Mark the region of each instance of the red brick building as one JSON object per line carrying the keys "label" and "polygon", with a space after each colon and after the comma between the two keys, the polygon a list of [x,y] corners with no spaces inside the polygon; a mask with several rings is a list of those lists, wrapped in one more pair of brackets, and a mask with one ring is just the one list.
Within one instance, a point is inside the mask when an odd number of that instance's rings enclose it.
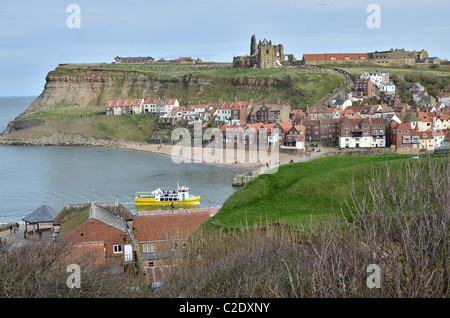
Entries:
{"label": "red brick building", "polygon": [[304,54],[302,61],[304,65],[316,65],[339,64],[353,64],[357,63],[360,64],[364,64],[368,62],[369,58],[368,53],[324,53],[322,54]]}
{"label": "red brick building", "polygon": [[320,120],[307,120],[303,121],[303,123],[305,130],[306,141],[313,142],[324,142],[338,140],[339,136],[340,128],[340,118],[334,119],[329,118],[325,118]]}
{"label": "red brick building", "polygon": [[391,126],[392,130],[391,139],[391,146],[395,146],[396,149],[406,149],[404,148],[419,149],[420,147],[420,138],[419,131],[413,129],[409,123],[403,123],[399,124],[393,123]]}
{"label": "red brick building", "polygon": [[134,235],[148,281],[152,283],[162,282],[173,266],[176,266],[181,258],[189,237],[200,227],[202,223],[218,212],[219,208],[209,208],[207,209],[177,210],[173,211],[141,212],[133,220]]}
{"label": "red brick building", "polygon": [[365,98],[372,98],[376,93],[376,85],[369,79],[355,79],[355,85],[354,90],[357,96]]}
{"label": "red brick building", "polygon": [[[69,204],[57,215],[53,222],[53,225],[58,236],[67,238],[79,246],[95,246],[95,250],[97,251],[98,263],[113,264],[122,264],[135,261],[135,257],[132,237],[130,237],[130,223],[133,219],[133,215],[121,204],[117,202],[101,203]],[[100,250],[98,246],[102,247]]]}

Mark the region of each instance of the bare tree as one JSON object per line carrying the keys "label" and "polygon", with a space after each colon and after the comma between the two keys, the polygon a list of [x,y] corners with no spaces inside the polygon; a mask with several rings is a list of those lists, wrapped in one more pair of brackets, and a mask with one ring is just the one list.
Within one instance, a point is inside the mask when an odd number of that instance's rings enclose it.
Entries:
{"label": "bare tree", "polygon": [[[55,241],[44,239],[37,241],[31,241],[21,246],[13,246],[0,249],[0,298],[32,297],[36,298],[85,297],[89,298],[104,297],[142,297],[147,295],[146,280],[142,276],[120,273],[113,273],[110,267],[97,264],[95,255],[87,251],[80,253],[76,245],[62,239]],[[71,272],[67,270],[70,264],[75,264],[80,268],[79,277],[80,281],[79,288],[68,285]]]}

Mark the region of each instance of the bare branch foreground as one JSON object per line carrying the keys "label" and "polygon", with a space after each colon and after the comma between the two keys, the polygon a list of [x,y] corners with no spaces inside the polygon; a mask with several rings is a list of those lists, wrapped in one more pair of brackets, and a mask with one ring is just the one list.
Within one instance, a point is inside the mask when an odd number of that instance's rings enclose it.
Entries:
{"label": "bare branch foreground", "polygon": [[334,210],[332,221],[321,221],[318,226],[290,226],[275,224],[264,227],[245,225],[242,229],[224,232],[202,230],[194,236],[186,248],[182,265],[178,266],[166,280],[159,292],[162,297],[332,297],[421,297],[444,298],[449,296],[449,261],[450,161],[448,157],[411,160],[399,167],[387,162],[378,167],[374,167],[364,182],[364,189],[352,187],[346,208],[351,213],[342,218],[340,211]]}
{"label": "bare branch foreground", "polygon": [[[95,298],[126,297],[144,297],[147,291],[141,277],[111,272],[111,268],[94,263],[95,258],[87,252],[79,253],[76,246],[62,239],[54,241],[50,239],[29,241],[22,246],[6,247],[0,248],[0,298]],[[70,284],[71,271],[67,271],[74,263],[79,269],[79,284],[75,287]]]}

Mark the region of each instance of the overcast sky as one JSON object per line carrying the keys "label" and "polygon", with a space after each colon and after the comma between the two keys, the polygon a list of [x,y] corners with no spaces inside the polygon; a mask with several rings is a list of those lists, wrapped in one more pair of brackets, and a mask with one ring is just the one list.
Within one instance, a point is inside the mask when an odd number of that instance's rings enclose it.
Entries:
{"label": "overcast sky", "polygon": [[[184,56],[199,57],[204,60],[220,62],[232,62],[233,56],[249,54],[251,34],[255,34],[257,40],[266,38],[274,44],[283,44],[285,53],[290,53],[300,60],[305,53],[354,53],[387,50],[391,48],[404,48],[408,50],[426,49],[432,57],[450,58],[450,2],[443,0],[412,1],[402,0],[311,0],[307,1],[299,0],[229,0],[225,1],[207,0],[158,0],[129,0],[125,1],[105,0],[65,0],[21,0],[7,1],[3,0],[0,7],[0,96],[40,95],[44,87],[46,74],[60,63],[112,62],[115,56],[151,56],[156,59],[163,57],[169,59]],[[380,9],[380,28],[368,28],[367,20],[374,12],[366,12],[369,4],[376,4]],[[71,3],[80,7],[80,28],[69,28],[67,22],[74,12],[65,12]]]}

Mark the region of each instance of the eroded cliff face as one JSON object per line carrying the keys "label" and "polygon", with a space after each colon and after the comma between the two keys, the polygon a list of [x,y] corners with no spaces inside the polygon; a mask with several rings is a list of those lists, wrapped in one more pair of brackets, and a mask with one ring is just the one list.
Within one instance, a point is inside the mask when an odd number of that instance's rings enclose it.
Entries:
{"label": "eroded cliff face", "polygon": [[147,77],[142,75],[119,77],[105,76],[94,73],[81,76],[57,75],[47,75],[44,89],[40,96],[32,103],[27,111],[35,111],[39,109],[44,109],[56,107],[78,106],[97,105],[106,105],[107,100],[112,98],[123,97],[133,98],[134,97],[144,97],[139,94],[148,94],[153,93],[153,86]]}
{"label": "eroded cliff face", "polygon": [[[206,101],[225,100],[239,95],[247,97],[248,92],[267,89],[270,91],[277,87],[280,91],[285,88],[285,84],[270,78],[266,79],[250,78],[214,79],[214,80],[196,77],[191,75],[185,75],[181,77],[159,77],[152,79],[147,75],[137,73],[133,74],[121,75],[119,70],[113,77],[101,71],[86,71],[79,75],[56,75],[51,72],[46,76],[46,83],[43,91],[30,106],[26,111],[29,112],[58,107],[87,106],[94,105],[106,105],[108,100],[119,98],[143,98],[148,97],[177,98],[181,104],[202,100]],[[230,94],[235,96],[226,96]]]}

